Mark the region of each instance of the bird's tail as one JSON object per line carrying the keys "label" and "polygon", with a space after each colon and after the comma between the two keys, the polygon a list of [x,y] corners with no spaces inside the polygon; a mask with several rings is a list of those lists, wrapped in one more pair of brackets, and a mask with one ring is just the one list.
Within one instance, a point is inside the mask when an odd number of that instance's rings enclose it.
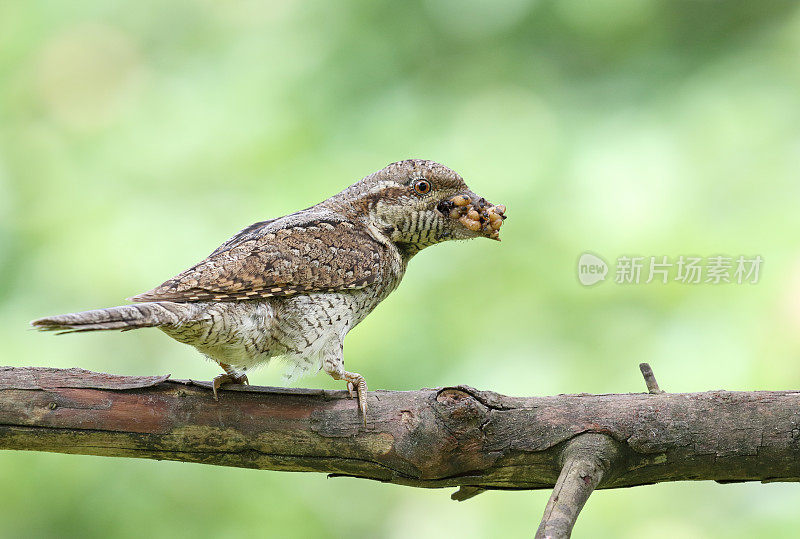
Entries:
{"label": "bird's tail", "polygon": [[110,330],[120,330],[124,331],[147,327],[178,326],[185,322],[190,321],[196,306],[192,304],[168,302],[153,302],[107,308],[47,317],[32,321],[31,325],[36,329],[43,331],[57,331],[63,333]]}

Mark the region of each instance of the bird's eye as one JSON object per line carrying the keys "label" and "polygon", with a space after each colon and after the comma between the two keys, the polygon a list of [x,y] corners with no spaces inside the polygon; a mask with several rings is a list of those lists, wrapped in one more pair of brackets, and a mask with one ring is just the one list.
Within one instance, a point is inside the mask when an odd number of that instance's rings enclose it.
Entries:
{"label": "bird's eye", "polygon": [[428,194],[431,190],[431,183],[426,180],[421,179],[414,182],[413,186],[415,191],[420,194]]}

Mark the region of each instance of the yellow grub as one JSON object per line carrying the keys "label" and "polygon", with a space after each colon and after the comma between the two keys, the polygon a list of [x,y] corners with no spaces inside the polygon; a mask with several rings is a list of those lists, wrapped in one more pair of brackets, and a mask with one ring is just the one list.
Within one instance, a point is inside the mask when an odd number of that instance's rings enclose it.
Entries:
{"label": "yellow grub", "polygon": [[470,197],[466,195],[458,195],[450,199],[454,206],[449,213],[450,218],[454,219],[458,219],[460,223],[468,229],[474,232],[480,232],[486,237],[492,239],[499,240],[499,230],[503,223],[505,217],[503,214],[507,208],[503,205],[493,206],[485,206],[482,210],[478,210],[472,203]]}
{"label": "yellow grub", "polygon": [[459,217],[460,222],[471,231],[478,231],[481,227],[480,222],[476,220],[470,219],[466,216]]}

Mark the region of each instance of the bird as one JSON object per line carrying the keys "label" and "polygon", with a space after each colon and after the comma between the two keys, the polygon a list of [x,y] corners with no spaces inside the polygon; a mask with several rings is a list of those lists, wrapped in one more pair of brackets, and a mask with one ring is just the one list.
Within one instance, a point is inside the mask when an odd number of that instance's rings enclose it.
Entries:
{"label": "bird", "polygon": [[35,329],[65,333],[157,327],[173,339],[192,346],[224,370],[211,381],[214,400],[223,384],[250,384],[246,373],[277,358],[287,361],[289,379],[322,369],[334,379],[346,381],[350,397],[355,399],[365,426],[367,415],[367,382],[361,374],[345,370],[343,348],[344,337],[400,284],[410,260],[424,248],[449,240],[466,240],[481,237],[499,240],[499,230],[506,217],[504,205],[495,206],[469,189],[461,176],[444,165],[429,160],[409,159],[389,164],[316,205],[285,216],[254,223],[227,240],[203,260],[151,290],[128,298],[133,304],[46,317],[30,322]]}

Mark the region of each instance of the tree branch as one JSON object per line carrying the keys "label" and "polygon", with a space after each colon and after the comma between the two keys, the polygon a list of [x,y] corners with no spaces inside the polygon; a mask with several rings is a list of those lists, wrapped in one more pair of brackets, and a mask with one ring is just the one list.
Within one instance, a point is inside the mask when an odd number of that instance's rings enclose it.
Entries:
{"label": "tree branch", "polygon": [[568,538],[580,512],[591,494],[615,463],[620,454],[616,442],[611,438],[603,434],[586,433],[578,436],[567,443],[562,452],[562,469],[547,505],[535,538],[544,539]]}
{"label": "tree branch", "polygon": [[664,393],[664,391],[660,389],[653,372],[651,366],[647,363],[640,363],[639,367],[645,381],[648,392],[652,394],[657,394]]}
{"label": "tree branch", "polygon": [[800,481],[800,391],[783,391],[569,395],[516,398],[463,386],[413,391],[370,391],[366,429],[361,422],[355,402],[343,391],[226,386],[214,402],[207,382],[169,380],[165,377],[123,377],[78,370],[0,367],[0,449],[34,450],[81,454],[163,459],[272,470],[325,472],[335,476],[351,476],[424,488],[463,487],[453,497],[463,500],[485,490],[557,488],[546,509],[540,533],[565,538],[591,490],[682,480],[757,481]]}

